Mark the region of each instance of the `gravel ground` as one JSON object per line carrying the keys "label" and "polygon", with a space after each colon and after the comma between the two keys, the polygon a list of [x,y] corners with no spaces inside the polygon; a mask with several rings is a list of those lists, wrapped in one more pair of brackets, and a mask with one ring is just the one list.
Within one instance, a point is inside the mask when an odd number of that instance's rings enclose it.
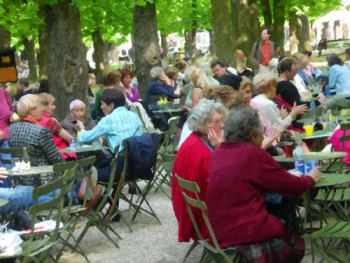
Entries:
{"label": "gravel ground", "polygon": [[[190,243],[177,243],[177,223],[173,213],[171,202],[162,192],[154,193],[152,190],[148,197],[149,201],[159,218],[162,224],[158,224],[157,220],[148,214],[144,213],[139,214],[136,219],[131,225],[133,232],[130,233],[125,223],[121,222],[112,222],[112,227],[122,236],[122,240],[119,240],[119,249],[114,247],[112,243],[101,233],[93,226],[86,235],[81,244],[88,257],[91,262],[100,263],[114,262],[129,263],[139,262],[144,263],[174,263],[181,262],[190,246]],[[85,262],[85,259],[76,253],[65,252],[59,262],[76,263]],[[198,262],[201,255],[201,249],[197,247],[185,262]],[[307,246],[306,255],[302,262],[312,262],[310,252]],[[123,214],[127,221],[131,221],[132,212],[126,211]],[[121,202],[120,206],[121,210],[126,210],[127,205]],[[169,193],[171,189],[166,189]]]}

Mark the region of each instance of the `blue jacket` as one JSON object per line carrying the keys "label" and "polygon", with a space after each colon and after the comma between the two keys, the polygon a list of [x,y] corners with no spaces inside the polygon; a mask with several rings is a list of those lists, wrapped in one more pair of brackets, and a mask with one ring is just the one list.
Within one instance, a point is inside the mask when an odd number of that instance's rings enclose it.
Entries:
{"label": "blue jacket", "polygon": [[134,136],[125,140],[127,141],[130,155],[128,162],[129,174],[130,178],[136,179],[140,179],[149,180],[153,179],[154,175],[152,171],[152,167],[154,166],[156,159],[158,146],[159,136],[158,134],[146,134],[139,136]]}
{"label": "blue jacket", "polygon": [[145,103],[148,104],[155,103],[155,101],[152,101],[151,96],[154,95],[163,95],[169,99],[171,99],[175,97],[174,94],[174,89],[172,86],[164,84],[161,84],[156,81],[152,81],[154,82],[151,82],[147,90]]}

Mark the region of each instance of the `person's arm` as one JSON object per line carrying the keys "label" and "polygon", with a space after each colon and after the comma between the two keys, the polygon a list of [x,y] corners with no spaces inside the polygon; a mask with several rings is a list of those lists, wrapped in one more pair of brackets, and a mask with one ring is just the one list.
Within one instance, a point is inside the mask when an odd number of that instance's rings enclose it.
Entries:
{"label": "person's arm", "polygon": [[98,124],[91,130],[86,130],[82,129],[79,136],[76,138],[78,142],[82,143],[87,142],[91,142],[98,139],[98,138],[107,134],[108,134],[111,127],[111,125],[109,125],[107,120],[106,117],[104,118],[102,118]]}
{"label": "person's arm", "polygon": [[255,181],[256,183],[269,191],[285,195],[297,195],[301,194],[309,189],[313,187],[316,181],[322,178],[319,169],[310,173],[310,176],[305,176],[299,177],[291,174],[283,167],[282,167],[266,152],[261,151],[253,157],[256,158],[254,170],[251,180]]}
{"label": "person's arm", "polygon": [[47,124],[46,128],[48,129],[54,134],[60,137],[64,140],[69,143],[73,138],[73,136],[72,136],[64,129],[63,128],[60,123],[58,123],[56,119],[52,118],[51,118],[49,122]]}
{"label": "person's arm", "polygon": [[331,68],[330,66],[329,73],[329,82],[328,86],[332,87],[330,88],[335,88],[337,77],[337,72],[335,67],[333,65]]}
{"label": "person's arm", "polygon": [[48,129],[43,128],[40,133],[40,146],[43,151],[45,155],[47,160],[48,160],[49,164],[53,164],[59,162],[63,161],[62,160],[61,156],[56,147],[53,141],[51,133]]}
{"label": "person's arm", "polygon": [[202,89],[198,88],[195,87],[192,92],[192,108],[196,106],[201,98],[202,98]]}
{"label": "person's arm", "polygon": [[249,56],[249,58],[253,65],[256,67],[259,65],[260,61],[259,62],[256,58],[256,54],[257,48],[260,48],[256,46],[258,45],[257,44],[261,42],[259,41],[260,42],[255,42]]}

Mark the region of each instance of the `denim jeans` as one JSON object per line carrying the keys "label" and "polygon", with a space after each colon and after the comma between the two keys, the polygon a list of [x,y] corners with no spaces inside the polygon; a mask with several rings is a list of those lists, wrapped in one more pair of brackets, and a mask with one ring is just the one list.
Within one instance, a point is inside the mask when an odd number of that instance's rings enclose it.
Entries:
{"label": "denim jeans", "polygon": [[[8,170],[12,168],[10,164],[4,164],[2,163],[2,159],[7,160],[11,160],[11,155],[9,154],[1,154],[0,152],[1,157],[0,158],[0,167],[4,167]],[[0,148],[4,148],[5,149],[9,148],[9,146],[8,139],[3,139],[5,140],[0,140]],[[9,188],[10,186],[10,184],[8,180],[6,179],[2,179],[3,183],[4,184],[0,184],[0,188]]]}
{"label": "denim jeans", "polygon": [[16,211],[20,208],[24,208],[26,211],[34,202],[32,197],[32,193],[33,187],[29,186],[18,186],[15,188],[0,188],[0,198],[8,200],[9,202],[7,205],[0,207],[0,214],[3,215],[7,214],[7,213]]}

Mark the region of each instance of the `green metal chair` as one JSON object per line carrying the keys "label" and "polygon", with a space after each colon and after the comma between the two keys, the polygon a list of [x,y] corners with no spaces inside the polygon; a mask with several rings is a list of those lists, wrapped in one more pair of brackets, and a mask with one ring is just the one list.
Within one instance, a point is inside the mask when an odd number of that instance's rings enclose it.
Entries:
{"label": "green metal chair", "polygon": [[[134,221],[140,212],[144,212],[152,216],[157,220],[159,224],[161,224],[160,220],[147,199],[147,195],[148,195],[153,186],[154,178],[151,180],[147,180],[146,182],[146,186],[142,189],[140,188],[138,184],[135,183],[135,187],[136,187],[139,194],[139,198],[135,201],[133,197],[133,195],[129,198],[122,192],[120,192],[120,198],[128,203],[131,208],[135,209],[135,211],[132,217],[132,221]],[[123,141],[124,149],[124,160],[126,160],[124,164],[124,170],[125,170],[129,160],[131,157],[129,150],[129,146],[126,140]],[[157,152],[159,151],[160,145],[161,147],[163,141],[163,137],[161,133],[158,137],[158,143]],[[155,159],[152,170],[154,174],[157,168],[157,158],[155,158]],[[142,206],[145,202],[146,206],[147,207],[142,207]],[[124,186],[126,185],[125,183]]]}
{"label": "green metal chair", "polygon": [[171,199],[170,195],[165,190],[163,187],[164,184],[171,188],[171,177],[174,163],[176,155],[175,154],[171,154],[160,152],[159,151],[160,162],[161,168],[162,168],[158,175],[156,182],[154,185],[155,191],[156,193],[159,189],[160,190],[170,199]]}
{"label": "green metal chair", "polygon": [[[185,256],[184,261],[198,244],[202,245],[204,249],[201,261],[204,260],[206,261],[212,259],[216,262],[224,262],[228,263],[237,262],[245,262],[241,255],[236,247],[232,247],[224,249],[221,248],[217,240],[206,213],[207,207],[204,201],[201,201],[199,197],[200,188],[196,182],[192,182],[181,178],[176,174],[175,177],[181,190],[182,195],[183,195],[188,213],[198,238],[198,243],[194,242]],[[197,220],[194,216],[191,207],[197,208],[201,210],[201,214],[204,221],[208,230],[212,244],[208,240],[204,239],[199,229],[197,224]],[[194,194],[195,198],[191,198],[185,193],[185,189],[186,190]],[[229,254],[233,256],[231,258]]]}
{"label": "green metal chair", "polygon": [[[61,215],[64,204],[65,194],[68,190],[64,185],[63,178],[59,178],[47,184],[33,189],[32,196],[36,204],[29,208],[29,215],[30,215],[32,224],[30,233],[24,236],[29,239],[22,244],[23,255],[18,258],[21,258],[21,262],[45,262],[49,258],[54,261],[56,261],[55,257],[50,254],[51,249],[57,242],[61,225]],[[44,232],[38,233],[34,231],[35,225],[38,221],[38,219],[42,219],[42,214],[43,212],[47,213],[44,219],[52,219],[56,221],[54,230],[50,232]],[[38,204],[39,197],[49,194],[51,192],[53,196],[51,200],[42,204]],[[60,193],[56,195],[56,189],[61,189]],[[75,167],[70,172],[75,173]]]}
{"label": "green metal chair", "polygon": [[[337,262],[341,262],[346,263],[350,262],[350,223],[346,221],[340,221],[336,220],[331,222],[321,229],[310,234],[304,235],[304,238],[310,239],[312,256],[312,263],[315,259],[314,254],[315,250],[319,252],[324,260],[330,263]],[[342,248],[345,252],[340,252]]]}
{"label": "green metal chair", "polygon": [[[0,148],[0,156],[1,162],[5,165],[12,165],[11,159],[14,157],[17,157],[22,158],[22,157],[27,149],[26,147],[11,147],[9,148]],[[8,176],[8,179],[11,184],[14,187],[16,185],[16,181],[14,180],[19,180],[20,182],[20,178],[16,177],[16,179],[11,177],[12,176]],[[3,155],[1,154],[10,154],[12,158],[8,159],[2,158]]]}
{"label": "green metal chair", "polygon": [[112,167],[109,180],[108,187],[102,195],[96,208],[90,210],[86,216],[88,220],[84,227],[82,231],[76,240],[75,249],[79,246],[82,240],[90,228],[90,227],[95,226],[101,233],[107,237],[107,239],[111,241],[115,247],[119,248],[118,243],[113,239],[109,233],[109,231],[113,233],[118,239],[122,239],[120,235],[110,226],[108,221],[103,215],[102,211],[106,204],[109,198],[109,196],[113,189],[115,174],[117,166],[117,161],[115,157],[111,163],[111,167]]}

